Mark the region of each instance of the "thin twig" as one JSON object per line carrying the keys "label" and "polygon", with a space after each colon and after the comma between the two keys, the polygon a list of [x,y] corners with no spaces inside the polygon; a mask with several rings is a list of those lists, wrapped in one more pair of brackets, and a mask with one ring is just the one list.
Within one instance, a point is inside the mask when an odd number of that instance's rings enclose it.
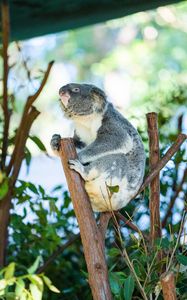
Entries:
{"label": "thin twig", "polygon": [[66,249],[70,246],[76,241],[80,238],[80,233],[75,235],[70,238],[69,239],[64,245],[58,247],[58,249],[53,252],[44,263],[41,267],[40,266],[36,272],[38,274],[44,272],[47,268],[56,258],[58,256]]}
{"label": "thin twig", "polygon": [[31,96],[28,97],[22,116],[19,127],[16,134],[15,140],[15,144],[13,152],[11,158],[10,162],[7,168],[7,174],[10,174],[12,168],[14,164],[17,150],[18,147],[19,149],[19,145],[21,140],[22,132],[22,130],[24,127],[26,125],[29,111],[34,102],[40,94],[42,91],[45,85],[47,80],[50,73],[51,68],[54,62],[55,61],[53,61],[49,63],[43,79],[39,88],[36,93]]}
{"label": "thin twig", "polygon": [[134,269],[134,267],[130,260],[130,259],[127,252],[125,248],[123,250],[123,255],[129,268],[135,279],[139,288],[141,294],[144,300],[148,300],[148,299],[142,286],[136,273]]}
{"label": "thin twig", "polygon": [[139,233],[139,229],[136,225],[132,223],[132,221],[128,219],[119,212],[117,211],[114,212],[117,217],[122,221],[123,221],[125,225],[126,225],[133,230]]}
{"label": "thin twig", "polygon": [[178,196],[181,191],[182,191],[183,185],[186,181],[187,175],[187,166],[186,169],[184,171],[183,176],[180,183],[176,189],[175,193],[171,199],[169,204],[168,209],[162,222],[162,226],[165,227],[168,219],[170,216],[172,212],[172,209]]}
{"label": "thin twig", "polygon": [[184,210],[181,221],[181,223],[179,231],[176,242],[175,246],[170,257],[170,259],[167,267],[166,268],[166,273],[169,272],[173,259],[174,256],[178,246],[182,231],[183,231],[185,221],[186,213],[187,213],[186,210]]}
{"label": "thin twig", "polygon": [[160,171],[167,163],[171,158],[178,150],[182,144],[187,138],[187,135],[182,133],[180,134],[179,134],[175,143],[170,147],[166,153],[160,160],[154,169],[148,174],[139,190],[135,196],[134,195],[133,199],[145,189]]}

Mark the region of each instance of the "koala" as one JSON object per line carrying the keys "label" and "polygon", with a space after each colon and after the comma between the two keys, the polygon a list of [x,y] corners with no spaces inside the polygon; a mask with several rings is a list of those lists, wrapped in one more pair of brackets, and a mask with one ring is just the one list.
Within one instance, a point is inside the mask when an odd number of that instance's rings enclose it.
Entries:
{"label": "koala", "polygon": [[[114,210],[118,210],[126,206],[128,203],[138,191],[143,181],[145,165],[145,153],[142,141],[138,133],[131,123],[121,115],[107,99],[106,95],[102,90],[95,86],[90,84],[82,84],[70,83],[60,88],[59,92],[61,105],[64,112],[65,116],[73,121],[75,128],[73,139],[78,153],[78,159],[69,161],[69,167],[79,173],[85,182],[85,188],[90,199],[93,210],[97,212],[104,212]],[[54,134],[51,140],[51,146],[54,151],[58,151],[60,147],[60,135]],[[113,192],[113,186],[117,187],[118,192]]]}

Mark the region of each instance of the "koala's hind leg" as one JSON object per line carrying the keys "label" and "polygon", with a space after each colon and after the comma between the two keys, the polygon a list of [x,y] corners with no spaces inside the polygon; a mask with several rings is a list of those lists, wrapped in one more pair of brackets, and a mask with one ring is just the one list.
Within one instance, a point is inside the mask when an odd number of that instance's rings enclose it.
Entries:
{"label": "koala's hind leg", "polygon": [[86,165],[81,164],[81,162],[77,159],[73,160],[69,160],[69,167],[79,173],[81,176],[85,181],[89,181],[93,180],[99,176],[99,173],[97,169],[95,168],[90,168],[90,164]]}

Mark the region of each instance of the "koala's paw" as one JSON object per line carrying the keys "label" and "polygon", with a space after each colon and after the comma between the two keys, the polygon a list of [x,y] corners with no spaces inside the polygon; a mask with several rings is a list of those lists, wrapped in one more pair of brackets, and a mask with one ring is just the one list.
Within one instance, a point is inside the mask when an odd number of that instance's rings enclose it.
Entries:
{"label": "koala's paw", "polygon": [[60,146],[61,136],[58,134],[54,134],[52,137],[50,144],[53,151],[59,151],[60,150]]}
{"label": "koala's paw", "polygon": [[68,161],[69,165],[69,167],[77,172],[84,178],[84,167],[78,159],[72,160],[72,159]]}

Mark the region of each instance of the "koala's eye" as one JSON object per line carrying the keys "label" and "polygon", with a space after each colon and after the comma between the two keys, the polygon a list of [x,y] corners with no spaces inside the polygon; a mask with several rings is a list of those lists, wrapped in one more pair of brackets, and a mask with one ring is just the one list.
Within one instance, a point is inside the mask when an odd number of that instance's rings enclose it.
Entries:
{"label": "koala's eye", "polygon": [[80,90],[78,87],[77,88],[73,88],[72,91],[73,92],[78,93]]}

